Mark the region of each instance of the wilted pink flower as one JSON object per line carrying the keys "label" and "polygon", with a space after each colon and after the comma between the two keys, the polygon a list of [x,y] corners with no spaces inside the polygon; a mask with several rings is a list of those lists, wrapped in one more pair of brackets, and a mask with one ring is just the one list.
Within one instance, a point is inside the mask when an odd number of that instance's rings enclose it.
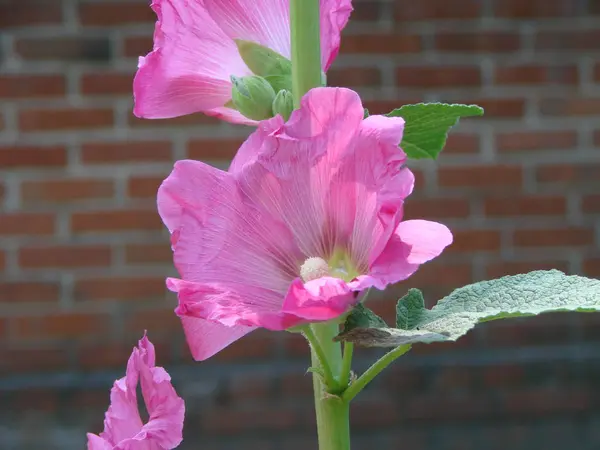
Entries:
{"label": "wilted pink flower", "polygon": [[423,263],[437,256],[453,239],[445,225],[422,220],[401,221],[403,200],[412,192],[414,177],[410,170],[402,167],[406,157],[398,147],[402,137],[404,122],[402,118],[371,116],[363,121],[363,109],[358,95],[351,90],[339,88],[318,88],[310,91],[286,124],[279,116],[263,122],[242,146],[227,173],[197,161],[180,161],[159,189],[158,206],[163,220],[171,232],[175,263],[182,279],[168,279],[169,288],[178,293],[179,305],[176,312],[181,318],[194,357],[202,361],[257,327],[279,330],[309,322],[330,320],[346,312],[356,301],[356,292],[372,286],[379,289],[409,277]]}
{"label": "wilted pink flower", "polygon": [[[235,110],[225,106],[231,98],[231,75],[240,77],[253,74],[240,57],[234,39],[250,41],[271,49],[290,59],[290,35],[289,0],[153,0],[152,7],[158,17],[154,34],[154,50],[145,57],[140,58],[139,69],[134,82],[135,107],[134,114],[139,117],[153,119],[174,117],[199,112],[220,117],[228,121],[239,123],[254,123]],[[323,70],[327,70],[337,55],[340,44],[340,34],[347,22],[352,9],[350,0],[321,0],[321,41]]]}
{"label": "wilted pink flower", "polygon": [[[88,450],[170,450],[181,444],[184,415],[184,402],[175,392],[168,374],[163,368],[155,366],[155,350],[151,342],[144,336],[132,353],[127,364],[126,376],[116,381],[111,391],[111,404],[105,416],[103,432],[99,435],[88,433]],[[141,390],[149,417],[148,423],[143,424],[139,411],[136,391],[139,379],[141,386]]]}

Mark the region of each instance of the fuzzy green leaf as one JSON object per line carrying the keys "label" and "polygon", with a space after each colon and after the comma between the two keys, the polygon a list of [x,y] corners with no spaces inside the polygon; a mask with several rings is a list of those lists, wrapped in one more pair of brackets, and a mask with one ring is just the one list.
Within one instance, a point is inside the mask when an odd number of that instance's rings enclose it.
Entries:
{"label": "fuzzy green leaf", "polygon": [[583,312],[600,312],[600,281],[579,276],[568,276],[557,270],[549,271],[539,271],[476,283],[460,288],[441,300],[430,310],[424,309],[419,313],[418,298],[413,298],[412,308],[407,308],[410,313],[410,322],[403,315],[399,320],[400,325],[410,324],[413,329],[370,327],[355,328],[349,333],[340,335],[340,340],[346,340],[363,346],[390,347],[421,342],[455,341],[479,323],[506,318],[532,316],[543,313],[572,311]]}
{"label": "fuzzy green leaf", "polygon": [[476,105],[451,104],[439,103],[421,103],[417,104],[405,105],[387,114],[391,117],[401,117],[405,119],[405,127],[401,147],[410,159],[436,159],[444,147],[450,128],[457,124],[461,117],[478,116],[483,115],[483,109]]}
{"label": "fuzzy green leaf", "polygon": [[342,333],[346,333],[356,328],[386,328],[387,326],[386,322],[380,317],[376,315],[373,311],[366,307],[362,303],[358,303],[353,309],[346,319]]}

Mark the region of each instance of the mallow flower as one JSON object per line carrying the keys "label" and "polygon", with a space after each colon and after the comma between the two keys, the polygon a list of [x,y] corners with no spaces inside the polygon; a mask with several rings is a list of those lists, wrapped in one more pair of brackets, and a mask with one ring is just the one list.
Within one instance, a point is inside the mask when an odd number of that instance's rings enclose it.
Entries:
{"label": "mallow flower", "polygon": [[158,212],[171,233],[175,264],[182,279],[167,279],[168,288],[178,293],[179,304],[175,311],[181,318],[188,343],[195,359],[204,360],[257,327],[277,330],[339,318],[356,304],[358,292],[370,287],[384,289],[387,285],[408,278],[422,264],[439,255],[452,240],[450,231],[439,223],[422,220],[402,221],[404,199],[412,192],[414,181],[413,173],[403,165],[407,157],[398,146],[402,139],[404,119],[374,115],[363,120],[364,111],[359,96],[351,90],[340,88],[315,88],[305,95],[298,110],[294,111],[287,122],[278,116],[260,123],[257,129],[242,146],[226,172],[197,161],[179,161],[158,191]]}
{"label": "mallow flower", "polygon": [[[250,118],[240,113],[232,100],[232,79],[242,85],[246,77],[263,76],[272,86],[276,95],[280,90],[291,90],[290,61],[291,54],[289,0],[153,0],[151,6],[159,18],[155,26],[153,51],[139,60],[138,71],[134,80],[135,116],[152,119],[169,118],[200,112],[236,123],[255,124],[266,117]],[[320,14],[322,70],[326,71],[337,55],[340,47],[340,35],[352,11],[351,0],[320,0]],[[264,91],[258,91],[259,98],[268,97]]]}
{"label": "mallow flower", "polygon": [[[184,402],[175,392],[168,374],[162,367],[155,366],[155,348],[145,335],[132,353],[127,364],[126,375],[114,383],[110,396],[111,403],[104,420],[104,431],[98,435],[88,433],[88,450],[171,450],[181,443],[185,408]],[[136,391],[139,381],[141,385],[141,391],[149,418],[147,423],[143,424],[139,411]]]}

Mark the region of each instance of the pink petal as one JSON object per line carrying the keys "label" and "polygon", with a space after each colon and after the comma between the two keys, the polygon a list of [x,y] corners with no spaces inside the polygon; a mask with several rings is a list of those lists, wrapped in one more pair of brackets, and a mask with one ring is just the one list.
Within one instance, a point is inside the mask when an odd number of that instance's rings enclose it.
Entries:
{"label": "pink petal", "polygon": [[[156,449],[170,450],[181,444],[184,415],[184,404],[171,385],[170,378],[162,367],[155,367],[154,347],[145,335],[134,350],[128,362],[126,376],[116,381],[111,392],[111,404],[106,414],[104,432],[99,436],[88,434],[88,450],[123,449],[121,450]],[[143,424],[140,418],[136,393],[138,379],[141,380],[142,392],[149,415],[148,423]]]}
{"label": "pink petal", "polygon": [[238,326],[229,327],[221,324],[190,316],[180,316],[188,344],[190,348],[193,358],[197,361],[202,361],[209,358],[245,335],[256,329],[256,327]]}
{"label": "pink petal", "polygon": [[287,295],[283,305],[282,311],[296,316],[311,322],[331,320],[338,317],[348,311],[356,301],[355,293],[351,289],[342,279],[327,277],[324,277],[304,283],[299,279],[294,280]]}
{"label": "pink petal", "polygon": [[321,51],[322,67],[324,71],[327,71],[339,53],[341,33],[347,23],[352,11],[351,0],[321,0],[320,5],[320,12],[321,18],[320,22],[321,28]]}
{"label": "pink petal", "polygon": [[399,224],[394,234],[383,251],[375,261],[369,272],[368,277],[364,279],[361,285],[363,289],[367,283],[379,289],[384,289],[386,285],[398,282],[409,277],[418,269],[419,265],[431,260],[440,254],[452,241],[452,235],[447,227],[439,223],[422,220],[409,220]]}
{"label": "pink petal", "polygon": [[[238,53],[235,43],[227,37],[202,6],[197,1],[183,0],[154,0],[152,6],[158,17],[154,35],[155,46],[153,52],[140,60],[138,71],[134,80],[135,115],[144,118],[169,118],[192,113],[222,108],[231,97],[230,75],[243,76],[250,73]],[[238,115],[224,116],[235,120]]]}
{"label": "pink petal", "polygon": [[274,50],[284,56],[290,59],[289,0],[202,0],[204,6],[211,16],[215,23],[217,23],[230,39],[239,39],[251,41]]}

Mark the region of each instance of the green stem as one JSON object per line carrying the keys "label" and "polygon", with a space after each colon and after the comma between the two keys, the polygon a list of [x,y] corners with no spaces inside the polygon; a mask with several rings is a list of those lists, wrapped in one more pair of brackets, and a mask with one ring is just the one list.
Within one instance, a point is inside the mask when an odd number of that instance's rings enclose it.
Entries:
{"label": "green stem", "polygon": [[342,392],[348,387],[350,381],[351,367],[352,360],[353,354],[354,344],[350,342],[344,342],[343,360],[342,365],[342,369],[339,375],[338,384]]}
{"label": "green stem", "polygon": [[310,326],[303,327],[303,333],[310,344],[311,350],[316,355],[319,365],[313,365],[314,368],[322,372],[325,382],[328,387],[333,388],[337,383],[334,377],[323,349],[322,345]]}
{"label": "green stem", "polygon": [[[349,403],[340,396],[330,393],[331,390],[338,390],[337,382],[329,386],[325,385],[317,374],[313,374],[313,384],[319,446],[319,450],[350,450],[349,409]],[[311,325],[314,334],[333,373],[340,373],[342,363],[341,344],[332,340],[339,332],[339,325],[335,323],[320,323]],[[320,357],[311,345],[311,357],[313,367],[320,367]]]}
{"label": "green stem", "polygon": [[315,87],[321,86],[321,62],[320,39],[320,14],[319,10],[320,0],[290,0],[291,42],[292,76],[292,86],[294,101],[294,107],[298,108],[303,95],[311,89]]}
{"label": "green stem", "polygon": [[342,395],[342,399],[349,403],[370,381],[395,360],[409,351],[412,345],[402,345],[389,352],[378,360],[354,382],[346,390]]}

